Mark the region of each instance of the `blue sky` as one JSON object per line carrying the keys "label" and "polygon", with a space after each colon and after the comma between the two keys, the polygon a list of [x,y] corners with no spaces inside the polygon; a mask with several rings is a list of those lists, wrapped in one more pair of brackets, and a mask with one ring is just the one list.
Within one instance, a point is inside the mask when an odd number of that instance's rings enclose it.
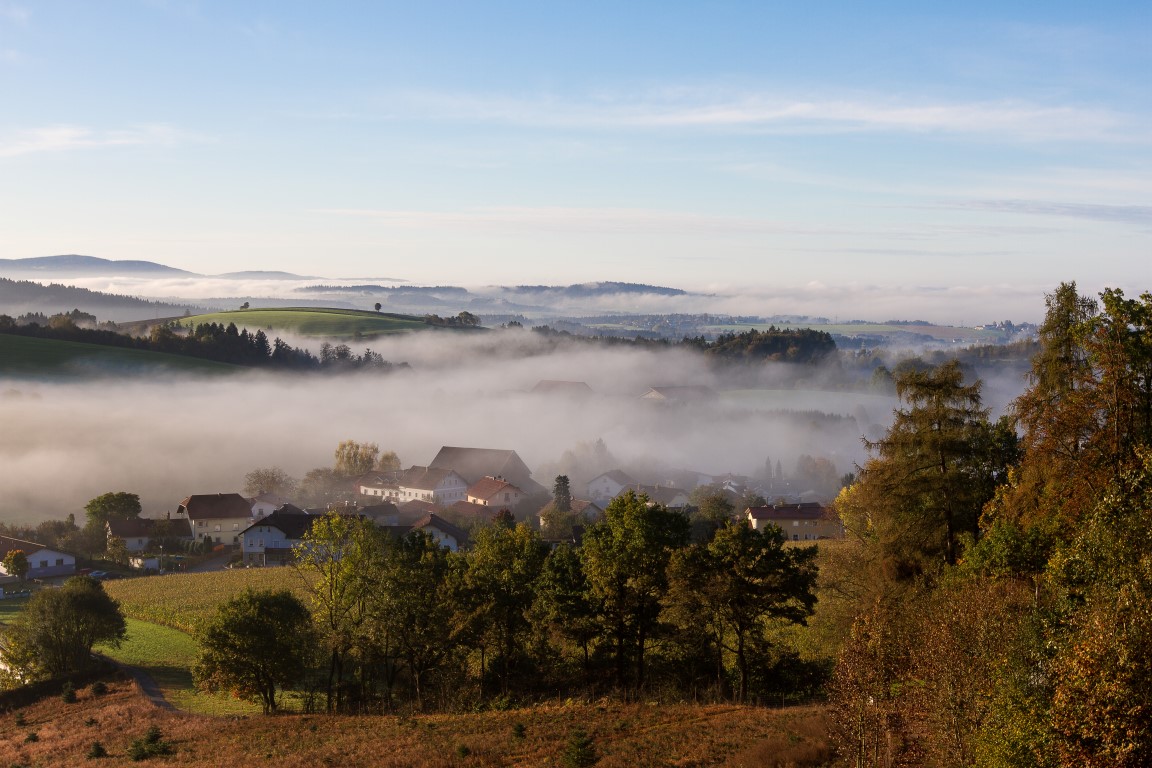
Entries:
{"label": "blue sky", "polygon": [[1040,318],[1043,292],[1071,279],[1090,291],[1114,285],[1134,294],[1149,289],[1152,208],[1152,3],[1078,3],[464,2],[197,2],[193,0],[0,0],[0,258],[82,253],[114,259],[149,259],[204,273],[271,268],[331,277],[390,277],[435,284],[556,283],[619,279],[761,298],[760,311],[889,317],[895,308],[947,322]]}

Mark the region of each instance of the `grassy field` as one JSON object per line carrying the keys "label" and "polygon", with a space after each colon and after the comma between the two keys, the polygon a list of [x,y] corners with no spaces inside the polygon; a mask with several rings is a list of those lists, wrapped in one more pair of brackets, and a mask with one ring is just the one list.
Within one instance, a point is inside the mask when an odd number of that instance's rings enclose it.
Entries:
{"label": "grassy field", "polygon": [[293,568],[240,569],[192,574],[177,574],[110,581],[104,584],[106,592],[120,603],[126,616],[194,634],[213,618],[220,603],[237,595],[247,589],[289,589],[304,598],[307,592],[307,584],[303,576]]}
{"label": "grassy field", "polygon": [[159,370],[204,374],[232,373],[243,369],[236,366],[189,357],[141,350],[119,348],[58,340],[30,338],[0,333],[0,375],[32,374],[37,375],[119,375]]}
{"label": "grassy field", "polygon": [[8,599],[0,600],[0,625],[10,623],[13,618],[21,612],[27,599],[21,598],[19,599]]}
{"label": "grassy field", "polygon": [[240,701],[226,695],[213,695],[197,692],[193,687],[191,669],[199,655],[199,647],[195,639],[185,632],[132,618],[127,618],[127,638],[117,647],[98,645],[95,650],[119,662],[141,668],[155,680],[166,700],[178,708],[193,713],[221,716],[259,714],[261,710],[258,705]]}
{"label": "grassy field", "polygon": [[429,329],[433,327],[425,323],[421,317],[359,310],[302,307],[298,308],[252,309],[220,312],[181,318],[179,322],[187,327],[203,323],[234,323],[240,328],[247,328],[252,332],[261,329],[318,337],[370,337]]}
{"label": "grassy field", "polygon": [[602,768],[620,768],[637,766],[811,768],[833,764],[825,713],[819,708],[772,710],[751,707],[562,702],[511,711],[453,715],[336,717],[292,715],[274,717],[210,718],[159,709],[148,704],[130,683],[112,683],[104,696],[82,688],[75,704],[65,704],[57,696],[0,716],[0,765],[54,766],[90,764],[84,759],[97,739],[110,755],[98,762],[105,766],[133,765],[127,754],[129,744],[155,725],[175,748],[175,756],[154,762],[195,767],[258,764],[294,768],[322,765],[428,768],[507,766],[557,766],[576,729],[587,732]]}

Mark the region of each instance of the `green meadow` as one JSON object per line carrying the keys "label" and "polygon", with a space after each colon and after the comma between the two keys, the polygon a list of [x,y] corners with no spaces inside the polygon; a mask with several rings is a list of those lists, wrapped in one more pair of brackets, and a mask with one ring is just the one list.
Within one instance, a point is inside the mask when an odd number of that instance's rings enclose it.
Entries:
{"label": "green meadow", "polygon": [[203,323],[235,324],[252,332],[259,330],[278,332],[290,332],[304,336],[325,337],[369,337],[402,333],[432,328],[421,317],[388,313],[346,309],[302,307],[298,308],[250,309],[219,312],[181,318],[178,322],[186,328]]}

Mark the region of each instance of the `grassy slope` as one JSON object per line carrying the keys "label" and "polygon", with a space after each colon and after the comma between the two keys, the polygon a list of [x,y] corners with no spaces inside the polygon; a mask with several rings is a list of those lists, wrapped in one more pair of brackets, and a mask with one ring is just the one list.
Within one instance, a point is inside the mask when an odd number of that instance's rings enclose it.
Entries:
{"label": "grassy slope", "polygon": [[185,632],[128,617],[127,638],[117,647],[98,645],[95,650],[124,664],[141,668],[155,680],[166,700],[178,708],[193,713],[215,715],[238,715],[257,714],[261,711],[258,705],[240,701],[225,695],[216,696],[197,692],[192,683],[191,669],[200,651],[195,639]]}
{"label": "grassy slope", "polygon": [[251,332],[260,329],[271,329],[275,331],[288,331],[306,336],[329,337],[374,336],[428,329],[432,328],[417,316],[344,309],[303,307],[297,308],[253,309],[228,311],[194,316],[180,319],[181,324],[187,326],[203,323],[234,323],[241,328],[247,327]]}
{"label": "grassy slope", "polygon": [[[556,765],[574,728],[583,728],[593,739],[601,768],[632,766],[818,766],[828,764],[827,722],[821,709],[805,708],[781,711],[731,706],[560,703],[504,712],[408,717],[380,716],[348,717],[300,716],[233,718],[206,718],[156,709],[136,694],[131,683],[117,683],[101,698],[81,689],[76,704],[65,704],[54,696],[12,713],[0,714],[0,765],[80,765],[94,740],[100,740],[111,756],[98,762],[106,766],[132,765],[126,754],[127,746],[155,724],[176,748],[176,756],[157,763],[178,763],[189,767],[256,764],[298,768],[320,765],[397,767],[532,766]],[[34,743],[24,743],[24,735],[34,730],[40,738]],[[517,722],[524,725],[524,736],[518,739],[513,730]],[[16,715],[23,716],[24,725],[15,725]]]}
{"label": "grassy slope", "polygon": [[66,341],[23,337],[0,333],[0,375],[21,375],[95,374],[110,375],[160,370],[205,374],[228,373],[243,370],[239,367],[195,358],[148,351],[104,346]]}

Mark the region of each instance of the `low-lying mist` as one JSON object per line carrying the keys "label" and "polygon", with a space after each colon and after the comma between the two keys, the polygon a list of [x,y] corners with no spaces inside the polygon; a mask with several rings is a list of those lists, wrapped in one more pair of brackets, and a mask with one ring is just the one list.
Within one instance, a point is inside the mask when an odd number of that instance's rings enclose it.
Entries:
{"label": "low-lying mist", "polygon": [[[766,366],[751,374],[717,374],[700,355],[673,349],[608,348],[583,344],[555,346],[531,333],[458,334],[425,332],[352,345],[357,354],[367,345],[393,362],[408,361],[413,369],[396,373],[301,376],[260,373],[208,378],[105,379],[74,383],[0,381],[0,520],[32,522],[74,513],[81,519],[86,501],[109,490],[139,493],[146,516],[163,515],[188,494],[241,491],[245,474],[255,468],[276,465],[298,478],[311,468],[331,465],[336,444],[345,439],[374,442],[398,453],[404,465],[429,463],[442,445],[514,449],[533,470],[537,481],[550,488],[553,478],[540,470],[562,468],[561,456],[576,445],[602,439],[621,465],[643,482],[658,482],[664,470],[688,469],[706,473],[760,474],[767,458],[790,471],[801,454],[828,457],[843,474],[864,458],[860,437],[883,429],[896,402],[889,398],[820,390],[821,372],[808,367]],[[717,400],[662,404],[638,399],[652,386],[705,385],[720,391]],[[535,394],[529,390],[541,380],[583,381],[595,392],[588,397]],[[772,386],[786,391],[743,391]]]}

